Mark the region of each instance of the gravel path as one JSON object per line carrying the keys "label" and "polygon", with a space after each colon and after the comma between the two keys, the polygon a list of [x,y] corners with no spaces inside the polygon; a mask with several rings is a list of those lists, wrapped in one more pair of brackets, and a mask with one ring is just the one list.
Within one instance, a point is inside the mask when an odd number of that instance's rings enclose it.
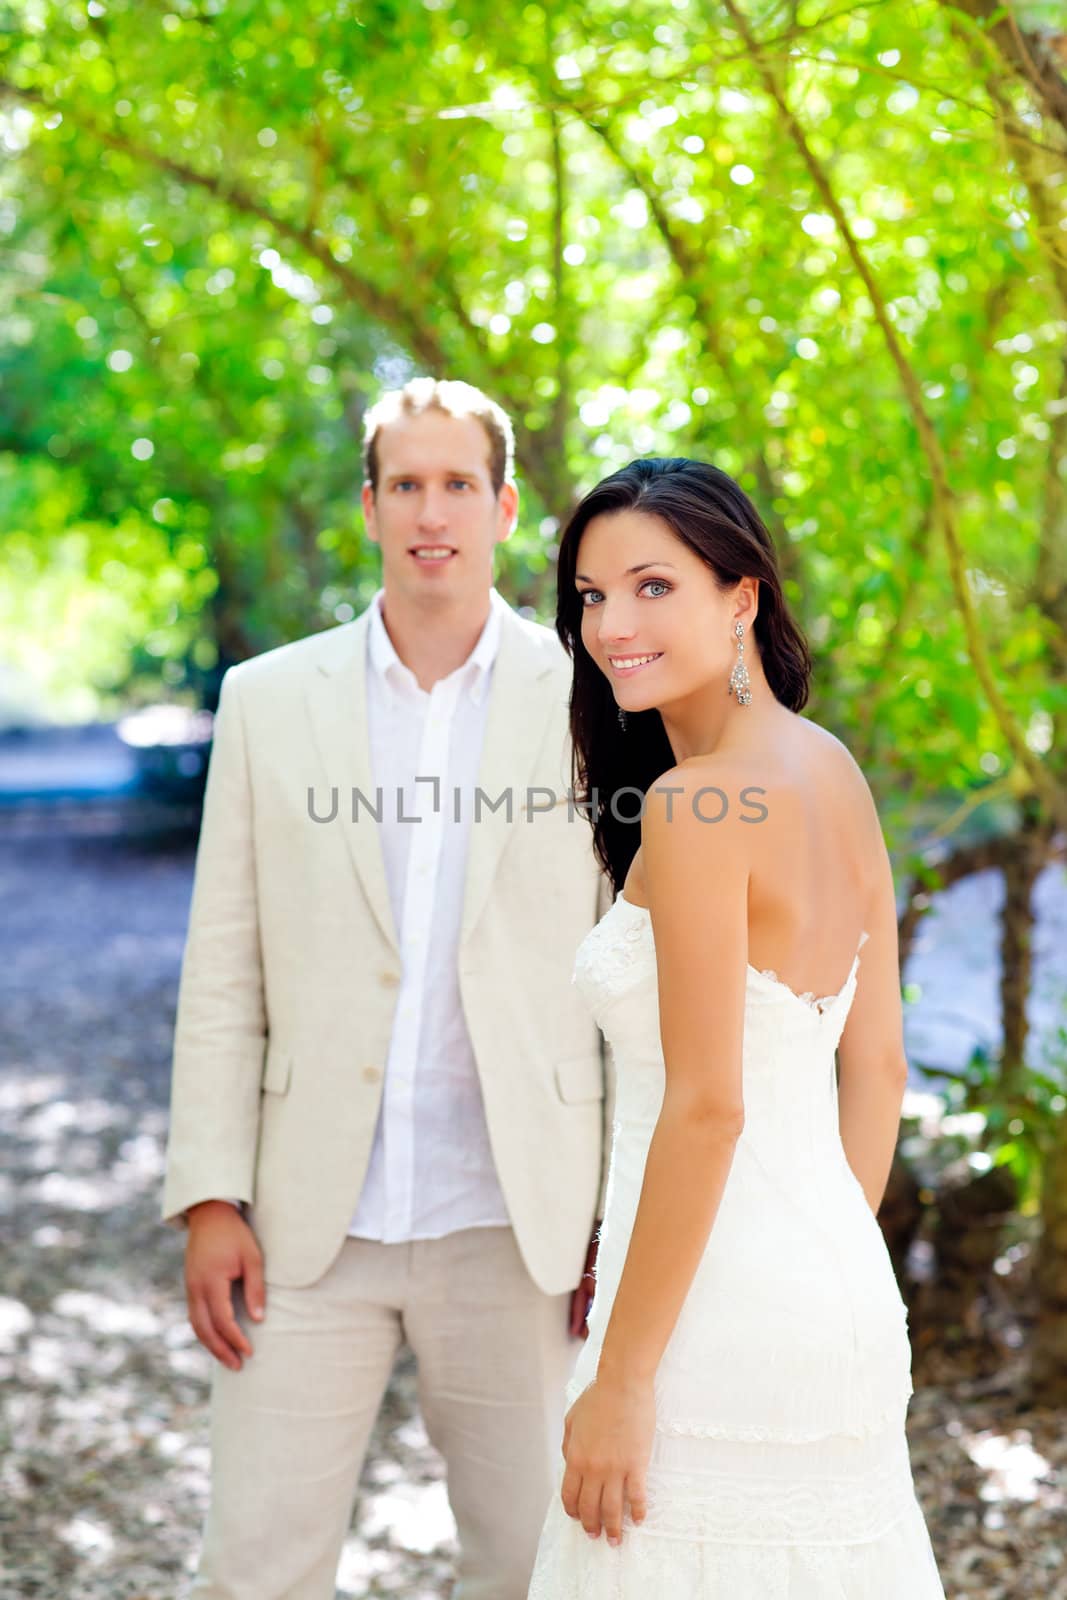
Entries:
{"label": "gravel path", "polygon": [[[101,842],[0,845],[0,1370],[5,1399],[0,1435],[0,1591],[1,1600],[176,1600],[192,1571],[207,1494],[206,1407],[209,1361],[188,1331],[181,1294],[181,1238],[158,1221],[174,1002],[191,886],[192,850],[158,854]],[[437,1459],[417,1414],[410,1360],[398,1366],[368,1460],[359,1514],[343,1554],[338,1593],[432,1600],[446,1592],[454,1534]]]}
{"label": "gravel path", "polygon": [[[175,991],[191,883],[192,853],[187,846],[160,852],[102,840],[45,844],[28,840],[0,842],[0,1373],[4,1397],[0,1434],[0,1600],[178,1600],[192,1570],[207,1493],[206,1404],[209,1360],[187,1330],[180,1292],[181,1239],[157,1222]],[[911,1418],[916,1474],[950,1595],[990,1600],[1067,1600],[1062,1550],[1067,1456],[1063,1415],[1018,1413],[1010,1383],[963,1383],[947,1371],[942,1382],[918,1395]],[[416,1408],[410,1359],[399,1363],[368,1459],[358,1508],[339,1572],[338,1595],[434,1600],[447,1595],[454,1536],[437,1458],[426,1439]]]}

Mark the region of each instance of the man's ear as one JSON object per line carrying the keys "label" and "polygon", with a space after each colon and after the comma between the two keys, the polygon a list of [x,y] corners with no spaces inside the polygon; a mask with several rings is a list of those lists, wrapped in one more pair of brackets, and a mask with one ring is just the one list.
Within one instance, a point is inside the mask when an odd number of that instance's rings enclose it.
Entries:
{"label": "man's ear", "polygon": [[361,501],[367,536],[370,541],[376,543],[380,542],[376,522],[376,510],[374,489],[368,480],[362,484]]}
{"label": "man's ear", "polygon": [[502,485],[498,497],[500,517],[497,536],[498,542],[502,542],[508,538],[514,530],[518,516],[519,496],[517,487],[510,479]]}

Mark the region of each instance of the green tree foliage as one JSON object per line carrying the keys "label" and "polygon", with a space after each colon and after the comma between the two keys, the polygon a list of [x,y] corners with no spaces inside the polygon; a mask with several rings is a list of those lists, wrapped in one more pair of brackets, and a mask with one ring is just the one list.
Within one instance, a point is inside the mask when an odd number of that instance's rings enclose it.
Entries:
{"label": "green tree foliage", "polygon": [[1015,19],[1053,62],[1046,85],[1009,58],[981,4],[753,5],[696,0],[535,4],[504,14],[484,0],[326,4],[32,0],[5,8],[0,60],[8,167],[0,192],[6,245],[2,416],[5,618],[21,638],[39,613],[24,597],[31,579],[65,617],[76,588],[88,626],[67,625],[55,669],[118,689],[131,672],[195,688],[212,666],[352,613],[375,584],[358,512],[360,417],[375,390],[416,370],[463,375],[499,396],[518,422],[525,515],[500,580],[519,601],[551,609],[553,530],[583,486],[637,452],[705,453],[742,478],[776,531],[791,594],[819,656],[817,713],[841,730],[900,818],[944,790],[1064,805],[1053,734],[1065,711],[1067,377],[1067,127],[1056,118],[1054,6],[1030,6]]}

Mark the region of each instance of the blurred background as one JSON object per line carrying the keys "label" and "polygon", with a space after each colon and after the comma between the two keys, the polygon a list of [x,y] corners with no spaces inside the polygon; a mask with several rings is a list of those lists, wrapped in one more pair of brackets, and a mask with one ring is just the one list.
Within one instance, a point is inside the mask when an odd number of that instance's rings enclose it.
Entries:
{"label": "blurred background", "polygon": [[[498,588],[530,615],[551,617],[558,527],[583,489],[636,453],[701,454],[738,477],[766,517],[816,663],[811,715],[845,740],[873,784],[895,865],[912,1089],[883,1222],[910,1307],[917,1389],[910,1426],[918,1486],[950,1596],[1067,1598],[1067,753],[1067,25],[1060,0],[583,0],[495,6],[481,0],[112,0],[0,0],[0,1159],[1,1595],[163,1600],[184,1588],[206,1499],[206,1357],[185,1328],[178,1239],[157,1223],[173,1011],[211,723],[222,671],[249,655],[354,617],[378,586],[358,507],[361,417],[379,391],[419,372],[470,380],[510,409],[518,434],[522,522],[499,562]],[[445,1596],[454,1529],[404,1361],[382,1417],[339,1577],[339,1596]]]}

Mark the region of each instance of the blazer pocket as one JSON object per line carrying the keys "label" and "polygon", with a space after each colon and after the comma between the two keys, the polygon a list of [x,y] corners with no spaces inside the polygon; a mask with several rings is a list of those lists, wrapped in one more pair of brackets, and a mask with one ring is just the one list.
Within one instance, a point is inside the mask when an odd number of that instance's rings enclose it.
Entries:
{"label": "blazer pocket", "polygon": [[557,1090],[561,1100],[569,1105],[602,1100],[605,1092],[602,1062],[597,1054],[564,1059],[556,1064],[555,1075]]}
{"label": "blazer pocket", "polygon": [[292,1056],[278,1045],[268,1044],[261,1084],[263,1092],[284,1095],[289,1087],[292,1063]]}

